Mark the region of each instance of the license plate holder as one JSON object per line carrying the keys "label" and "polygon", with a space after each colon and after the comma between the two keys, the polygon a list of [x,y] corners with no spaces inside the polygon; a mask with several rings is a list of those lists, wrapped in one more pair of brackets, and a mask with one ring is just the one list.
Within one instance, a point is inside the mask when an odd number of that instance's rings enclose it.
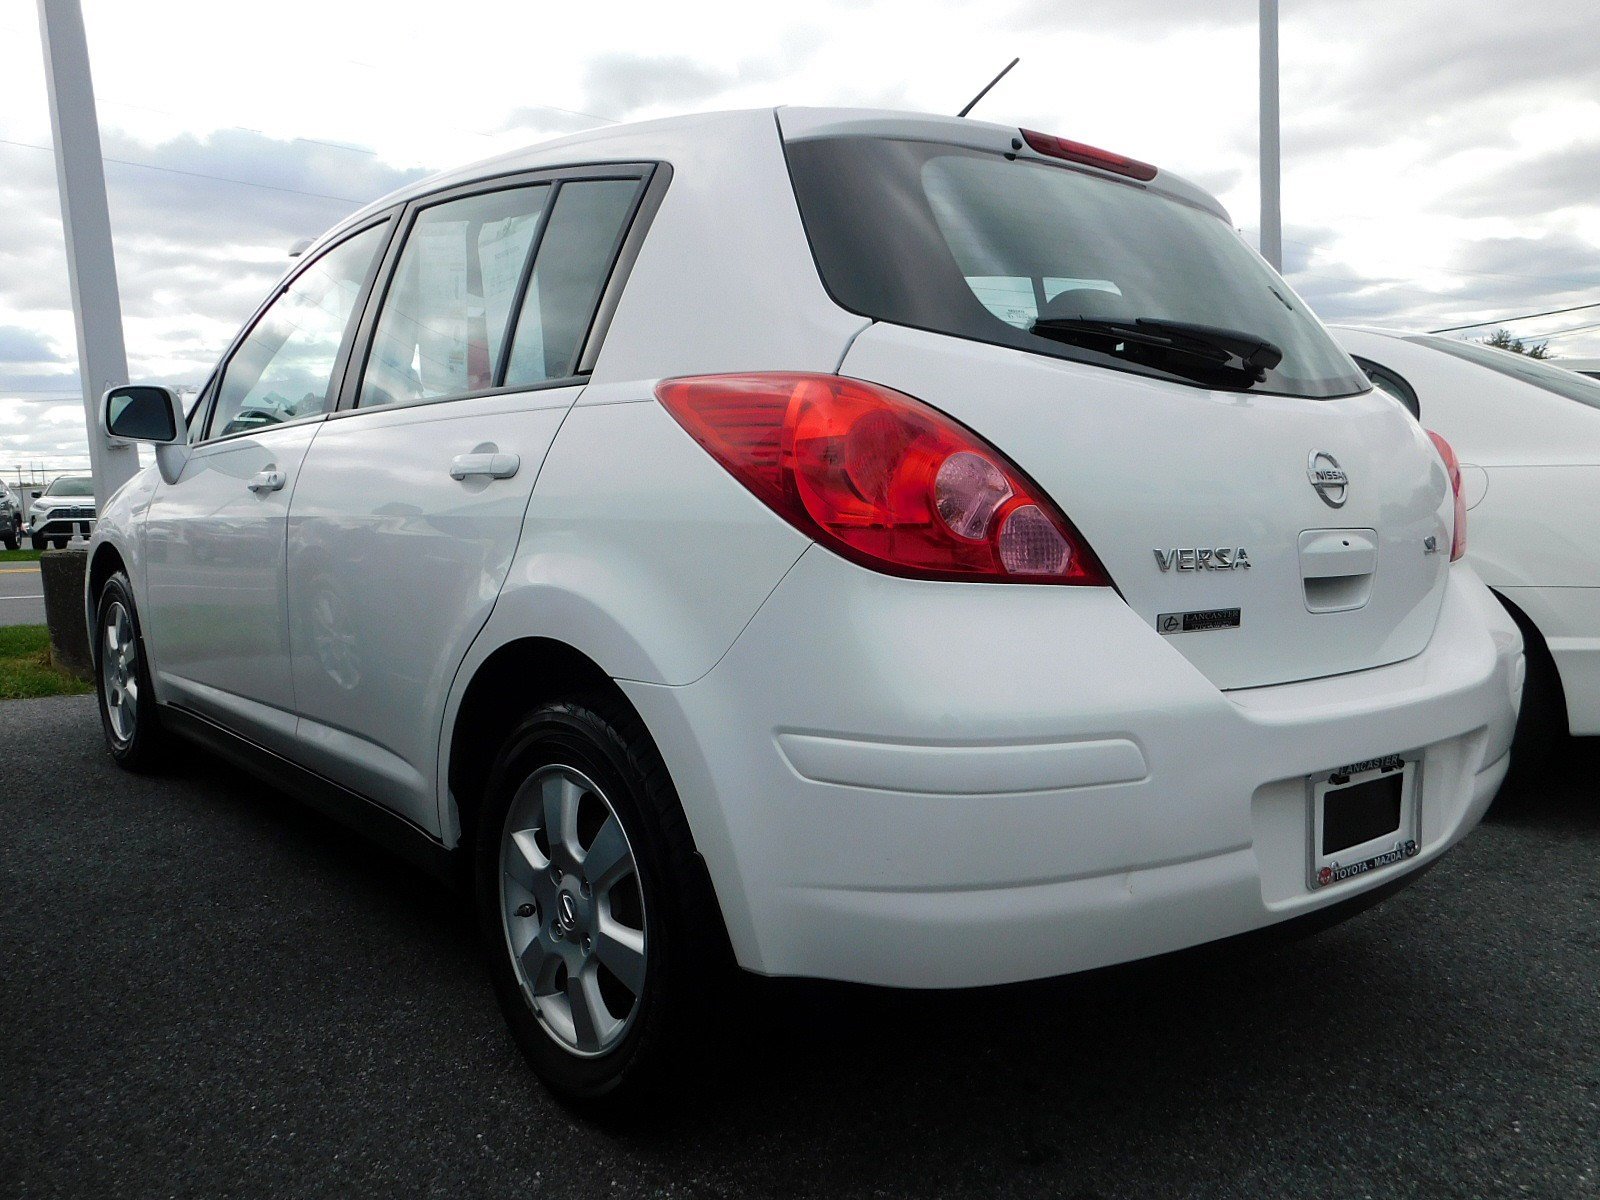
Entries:
{"label": "license plate holder", "polygon": [[1420,851],[1420,759],[1401,755],[1390,755],[1344,766],[1334,771],[1308,777],[1308,886],[1314,891],[1412,859]]}

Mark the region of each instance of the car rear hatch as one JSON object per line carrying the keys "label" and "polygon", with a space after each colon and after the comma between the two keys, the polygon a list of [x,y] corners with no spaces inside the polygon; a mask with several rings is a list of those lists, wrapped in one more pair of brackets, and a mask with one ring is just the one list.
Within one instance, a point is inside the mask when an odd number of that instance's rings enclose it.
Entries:
{"label": "car rear hatch", "polygon": [[1220,688],[1247,688],[1358,670],[1408,658],[1424,649],[1437,619],[1448,569],[1451,498],[1443,466],[1414,421],[1371,387],[1290,288],[1238,239],[1219,206],[1201,191],[1134,162],[1139,178],[1123,172],[1116,157],[1033,155],[1022,131],[943,122],[827,121],[809,116],[784,123],[796,193],[824,282],[840,304],[877,320],[852,343],[840,372],[896,388],[950,414],[996,446],[1044,488],[1087,540],[1134,611]]}

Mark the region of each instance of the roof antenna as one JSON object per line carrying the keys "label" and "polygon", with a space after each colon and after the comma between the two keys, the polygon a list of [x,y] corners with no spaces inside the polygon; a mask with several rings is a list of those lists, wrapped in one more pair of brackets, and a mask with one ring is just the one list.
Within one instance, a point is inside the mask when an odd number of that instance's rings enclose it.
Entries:
{"label": "roof antenna", "polygon": [[1020,62],[1020,57],[1014,57],[1008,65],[1004,68],[957,114],[958,118],[965,118],[983,97]]}

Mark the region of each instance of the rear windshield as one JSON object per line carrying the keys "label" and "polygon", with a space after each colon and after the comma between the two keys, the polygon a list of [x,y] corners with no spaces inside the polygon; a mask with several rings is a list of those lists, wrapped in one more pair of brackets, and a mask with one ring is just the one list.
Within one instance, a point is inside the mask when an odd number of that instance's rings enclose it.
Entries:
{"label": "rear windshield", "polygon": [[[873,319],[1189,383],[1307,397],[1328,397],[1366,392],[1371,385],[1290,288],[1217,215],[1166,196],[1069,167],[936,143],[838,136],[789,142],[787,150],[799,207],[823,281],[838,304]],[[1094,331],[1100,321],[1124,326],[1141,318],[1235,331],[1275,344],[1283,360],[1265,371],[1230,369]],[[1035,330],[1035,322],[1055,324],[1049,336]]]}
{"label": "rear windshield", "polygon": [[1434,348],[1559,395],[1600,409],[1600,381],[1583,374],[1522,355],[1473,342],[1460,341],[1432,335],[1416,335],[1406,340]]}
{"label": "rear windshield", "polygon": [[43,494],[54,496],[75,497],[93,496],[93,480],[85,477],[58,477],[48,486]]}

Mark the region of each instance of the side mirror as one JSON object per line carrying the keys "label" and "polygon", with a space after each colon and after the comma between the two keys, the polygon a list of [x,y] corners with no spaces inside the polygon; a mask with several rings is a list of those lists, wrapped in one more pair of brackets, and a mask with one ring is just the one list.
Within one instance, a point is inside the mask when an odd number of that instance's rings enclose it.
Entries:
{"label": "side mirror", "polygon": [[154,385],[125,385],[111,388],[105,393],[102,412],[105,431],[111,437],[129,441],[168,445],[177,444],[186,440],[187,432],[181,398],[173,389]]}

